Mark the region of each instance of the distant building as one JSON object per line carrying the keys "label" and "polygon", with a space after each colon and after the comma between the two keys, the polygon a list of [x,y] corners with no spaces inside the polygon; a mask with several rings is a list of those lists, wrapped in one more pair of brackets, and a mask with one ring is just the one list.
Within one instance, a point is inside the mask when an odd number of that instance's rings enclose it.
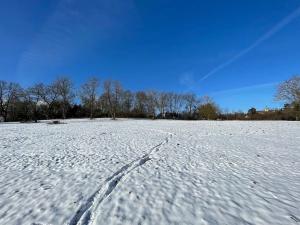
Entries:
{"label": "distant building", "polygon": [[266,114],[278,111],[279,110],[266,108],[263,110],[257,111],[257,114]]}

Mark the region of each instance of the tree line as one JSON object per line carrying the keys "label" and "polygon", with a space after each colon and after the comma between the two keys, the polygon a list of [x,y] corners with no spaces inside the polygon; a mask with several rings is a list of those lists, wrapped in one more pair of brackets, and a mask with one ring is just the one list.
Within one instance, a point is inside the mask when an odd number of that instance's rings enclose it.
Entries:
{"label": "tree line", "polygon": [[283,108],[275,109],[266,109],[262,111],[258,111],[257,109],[253,107],[248,110],[248,112],[240,112],[224,113],[224,112],[219,115],[219,118],[223,120],[300,120],[300,76],[296,75],[278,85],[275,95],[275,100],[279,101],[284,102]]}
{"label": "tree line", "polygon": [[238,112],[222,112],[217,105],[209,96],[199,97],[194,93],[185,93],[163,92],[152,90],[135,92],[124,89],[119,81],[111,80],[106,80],[102,82],[96,77],[89,78],[78,90],[75,89],[73,83],[69,77],[60,77],[49,84],[39,83],[27,88],[22,87],[17,83],[9,82],[0,80],[0,120],[9,121],[37,121],[42,119],[71,118],[77,118],[88,117],[92,119],[98,117],[110,117],[115,120],[117,117],[163,119],[206,119],[211,120],[220,119],[224,120],[245,119],[282,119],[295,120],[300,118],[299,114],[300,108],[300,76],[295,76],[279,85],[276,96],[278,100],[287,102],[282,109],[262,112],[258,112],[255,108],[251,108],[248,113]]}
{"label": "tree line", "polygon": [[216,120],[219,110],[215,103],[208,97],[199,98],[193,93],[186,93],[182,94],[171,92],[161,92],[152,90],[148,91],[140,91],[134,92],[124,89],[119,81],[111,80],[105,80],[102,84],[96,76],[89,79],[76,91],[70,78],[66,77],[60,77],[49,84],[39,83],[27,88],[23,88],[17,83],[0,81],[0,116],[5,121],[37,121],[42,119],[67,118],[75,118],[88,117],[92,119],[96,117],[110,117],[115,120],[118,117],[146,118],[189,119],[198,119],[203,118]]}

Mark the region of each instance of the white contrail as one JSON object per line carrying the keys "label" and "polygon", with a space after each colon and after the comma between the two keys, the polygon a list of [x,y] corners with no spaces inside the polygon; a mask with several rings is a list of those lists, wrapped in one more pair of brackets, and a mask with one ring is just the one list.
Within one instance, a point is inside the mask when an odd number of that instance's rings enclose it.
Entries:
{"label": "white contrail", "polygon": [[230,89],[218,91],[216,92],[210,93],[209,96],[214,96],[228,94],[245,92],[246,91],[251,91],[257,89],[263,89],[269,87],[273,87],[279,85],[280,82],[273,82],[269,83],[266,83],[254,85],[242,87]]}
{"label": "white contrail", "polygon": [[300,7],[299,7],[273,27],[267,32],[248,47],[243,50],[239,53],[227,61],[221,64],[202,77],[199,81],[201,82],[201,81],[205,80],[222,69],[231,64],[240,58],[265,41],[271,37],[278,32],[295,19],[299,16],[300,16]]}

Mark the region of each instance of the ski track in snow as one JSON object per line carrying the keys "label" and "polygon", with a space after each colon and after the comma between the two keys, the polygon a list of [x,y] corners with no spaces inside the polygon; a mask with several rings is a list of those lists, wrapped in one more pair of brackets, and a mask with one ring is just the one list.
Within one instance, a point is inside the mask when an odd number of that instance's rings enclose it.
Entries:
{"label": "ski track in snow", "polygon": [[36,124],[4,123],[0,125],[0,224],[11,225],[63,225],[93,225],[97,224],[138,225],[174,224],[179,225],[221,225],[225,224],[236,225],[244,224],[259,225],[296,225],[300,223],[300,122],[270,121],[197,121],[140,120],[120,119],[116,121],[105,119],[90,120],[86,119],[75,119],[59,125],[49,125],[45,122]]}
{"label": "ski track in snow", "polygon": [[157,152],[163,145],[168,143],[171,136],[172,138],[172,133],[170,136],[165,138],[165,140],[152,148],[151,148],[150,152],[139,158],[124,166],[107,179],[106,179],[104,184],[90,197],[88,199],[86,203],[79,208],[74,217],[70,221],[69,225],[85,225],[92,224],[99,215],[98,209],[100,204],[113,192],[117,185],[121,182],[124,177],[129,175],[131,171],[132,171],[138,167],[144,165],[147,161],[151,160],[151,156],[153,152]]}

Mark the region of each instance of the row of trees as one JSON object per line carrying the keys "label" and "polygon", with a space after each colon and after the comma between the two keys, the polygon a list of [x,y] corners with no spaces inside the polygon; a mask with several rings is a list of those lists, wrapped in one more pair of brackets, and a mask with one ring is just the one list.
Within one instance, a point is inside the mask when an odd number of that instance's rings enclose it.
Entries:
{"label": "row of trees", "polygon": [[38,83],[28,88],[23,88],[19,84],[5,81],[0,81],[0,120],[9,121],[37,121],[41,119],[90,117],[91,119],[97,117],[110,117],[115,120],[118,117],[150,118],[185,119],[221,119],[225,120],[238,119],[276,119],[299,120],[300,116],[300,76],[295,76],[279,85],[276,95],[276,99],[285,102],[284,108],[278,110],[258,111],[253,107],[246,113],[241,112],[227,113],[222,113],[212,99],[206,96],[199,98],[193,93],[183,93],[185,94],[170,92],[146,91],[134,92],[124,89],[119,81],[107,80],[101,83],[98,78],[94,77],[89,79],[81,86],[79,90],[75,90],[72,81],[67,77],[61,77],[49,84]]}
{"label": "row of trees", "polygon": [[277,109],[268,109],[261,111],[256,110],[255,108],[251,108],[246,112],[241,112],[243,111],[238,112],[224,113],[219,114],[219,119],[224,120],[292,120],[292,121],[296,120],[300,120],[300,107],[296,107],[298,106],[296,104],[295,107],[288,104],[285,104],[283,108]]}
{"label": "row of trees", "polygon": [[300,76],[293,76],[293,77],[283,82],[278,86],[277,91],[275,97],[276,100],[285,102],[284,106],[279,109],[266,109],[262,111],[259,111],[254,108],[250,108],[247,113],[240,112],[236,113],[232,113],[222,114],[219,116],[223,119],[230,119],[237,120],[235,119],[244,120],[300,120]]}
{"label": "row of trees", "polygon": [[105,117],[110,116],[113,120],[117,117],[161,118],[186,119],[216,119],[219,113],[218,106],[208,97],[199,98],[193,93],[180,94],[171,92],[143,91],[134,92],[124,89],[119,81],[106,80],[101,84],[98,78],[94,77],[90,79],[82,85],[80,89],[76,91],[71,80],[67,77],[61,77],[48,85],[42,83],[36,84],[28,88],[22,88],[19,84],[4,81],[0,81],[0,116],[6,121],[36,121],[40,119],[88,117],[92,118],[99,117]]}

